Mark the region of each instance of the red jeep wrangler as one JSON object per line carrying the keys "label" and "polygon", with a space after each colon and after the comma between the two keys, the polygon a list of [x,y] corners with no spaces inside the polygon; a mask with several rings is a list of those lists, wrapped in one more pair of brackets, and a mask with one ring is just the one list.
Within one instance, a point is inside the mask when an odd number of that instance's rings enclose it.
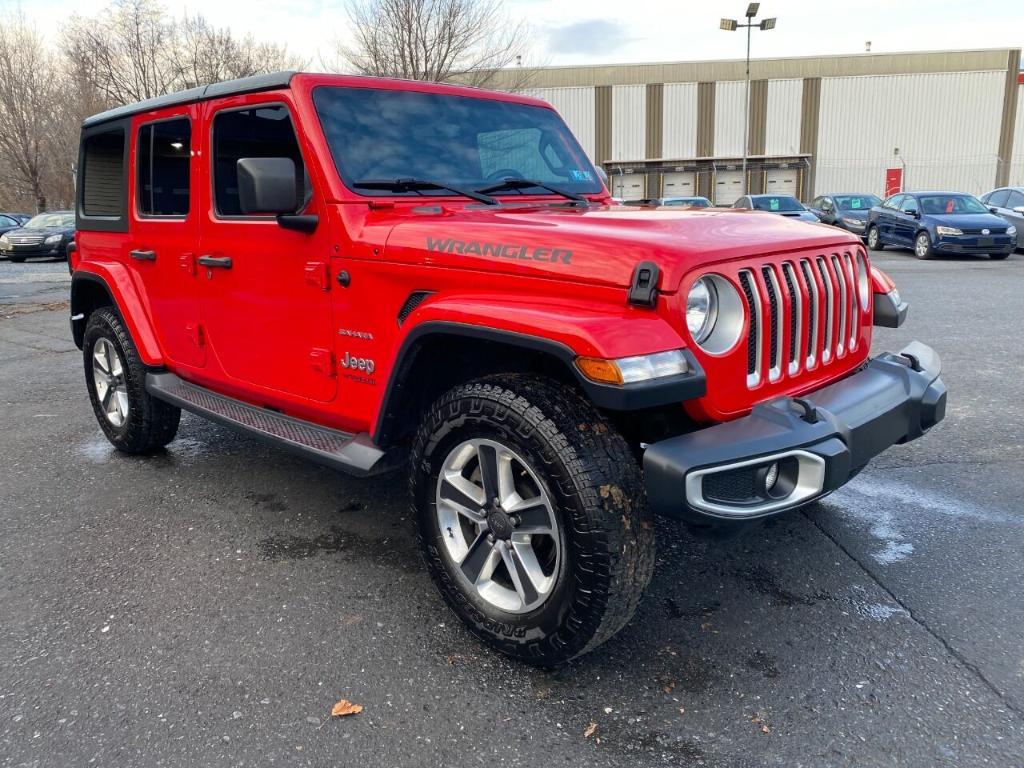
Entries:
{"label": "red jeep wrangler", "polygon": [[858,238],[843,231],[758,212],[641,210],[614,206],[595,168],[551,106],[523,96],[417,82],[285,73],[216,84],[116,109],[88,118],[82,127],[71,306],[73,338],[83,351],[87,386],[100,426],[116,448],[135,455],[157,451],[174,439],[183,408],[359,476],[409,466],[412,497],[427,567],[447,602],[477,636],[504,652],[541,665],[560,662],[594,648],[618,631],[633,615],[654,565],[652,511],[707,526],[766,517],[819,498],[842,485],[889,445],[915,439],[944,417],[945,393],[935,352],[920,344],[868,359],[873,325],[899,325],[907,310],[890,280],[871,266]]}

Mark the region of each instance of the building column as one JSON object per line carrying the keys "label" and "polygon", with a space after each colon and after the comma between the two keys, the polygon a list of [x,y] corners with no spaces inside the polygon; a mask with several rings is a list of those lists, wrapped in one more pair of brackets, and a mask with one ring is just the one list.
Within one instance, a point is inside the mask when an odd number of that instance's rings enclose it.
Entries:
{"label": "building column", "polygon": [[596,86],[595,91],[595,159],[598,164],[603,164],[612,160],[613,106],[613,94],[611,86]]}
{"label": "building column", "polygon": [[809,154],[807,172],[803,176],[802,189],[797,190],[801,200],[810,200],[814,195],[816,180],[816,168],[818,141],[821,86],[821,77],[804,78],[802,99],[800,137],[800,153]]}
{"label": "building column", "polygon": [[1021,59],[1021,53],[1019,49],[1009,51],[998,151],[995,187],[1008,186],[1012,157],[1019,88],[1019,78]]}

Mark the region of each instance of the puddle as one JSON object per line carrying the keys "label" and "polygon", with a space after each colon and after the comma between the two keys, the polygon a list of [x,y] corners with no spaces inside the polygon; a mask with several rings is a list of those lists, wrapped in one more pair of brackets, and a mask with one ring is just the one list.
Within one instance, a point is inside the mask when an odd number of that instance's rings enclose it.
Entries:
{"label": "puddle", "polygon": [[98,432],[91,437],[75,446],[74,448],[75,452],[89,461],[95,464],[104,464],[114,458],[117,452],[115,448],[111,445],[102,432]]}

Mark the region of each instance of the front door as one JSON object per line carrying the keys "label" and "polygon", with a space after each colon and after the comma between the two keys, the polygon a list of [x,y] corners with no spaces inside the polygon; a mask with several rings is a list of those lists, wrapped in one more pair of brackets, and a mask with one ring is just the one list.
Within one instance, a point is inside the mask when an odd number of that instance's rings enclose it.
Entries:
{"label": "front door", "polygon": [[907,195],[901,203],[899,211],[894,218],[894,239],[897,244],[912,247],[918,227],[919,202],[913,195]]}
{"label": "front door", "polygon": [[[279,96],[268,102],[266,95],[235,98],[228,104],[205,104],[208,145],[205,151],[210,175],[201,227],[201,255],[197,258],[202,299],[203,324],[210,351],[227,383],[237,386],[255,385],[292,400],[326,402],[335,398],[336,388],[328,267],[331,246],[322,195],[318,195],[309,177],[288,105]],[[240,205],[237,165],[241,158],[286,157],[295,163],[301,213],[321,216],[319,226],[311,233],[282,228],[273,215],[243,215]]]}
{"label": "front door", "polygon": [[195,149],[198,108],[193,105],[170,108],[155,116],[151,113],[133,121],[129,150],[135,161],[128,166],[135,170],[129,183],[132,242],[126,263],[144,286],[154,330],[164,355],[179,367],[201,368],[205,363],[205,353],[200,326],[200,307],[194,261],[199,235],[198,180],[201,176],[200,159]]}

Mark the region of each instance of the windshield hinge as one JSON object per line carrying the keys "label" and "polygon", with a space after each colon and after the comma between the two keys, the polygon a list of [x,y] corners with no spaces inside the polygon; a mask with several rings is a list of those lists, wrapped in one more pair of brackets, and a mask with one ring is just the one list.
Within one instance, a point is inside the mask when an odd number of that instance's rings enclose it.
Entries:
{"label": "windshield hinge", "polygon": [[658,290],[657,286],[660,275],[660,269],[654,262],[646,261],[638,264],[634,270],[628,297],[628,303],[636,306],[655,307],[657,300]]}

